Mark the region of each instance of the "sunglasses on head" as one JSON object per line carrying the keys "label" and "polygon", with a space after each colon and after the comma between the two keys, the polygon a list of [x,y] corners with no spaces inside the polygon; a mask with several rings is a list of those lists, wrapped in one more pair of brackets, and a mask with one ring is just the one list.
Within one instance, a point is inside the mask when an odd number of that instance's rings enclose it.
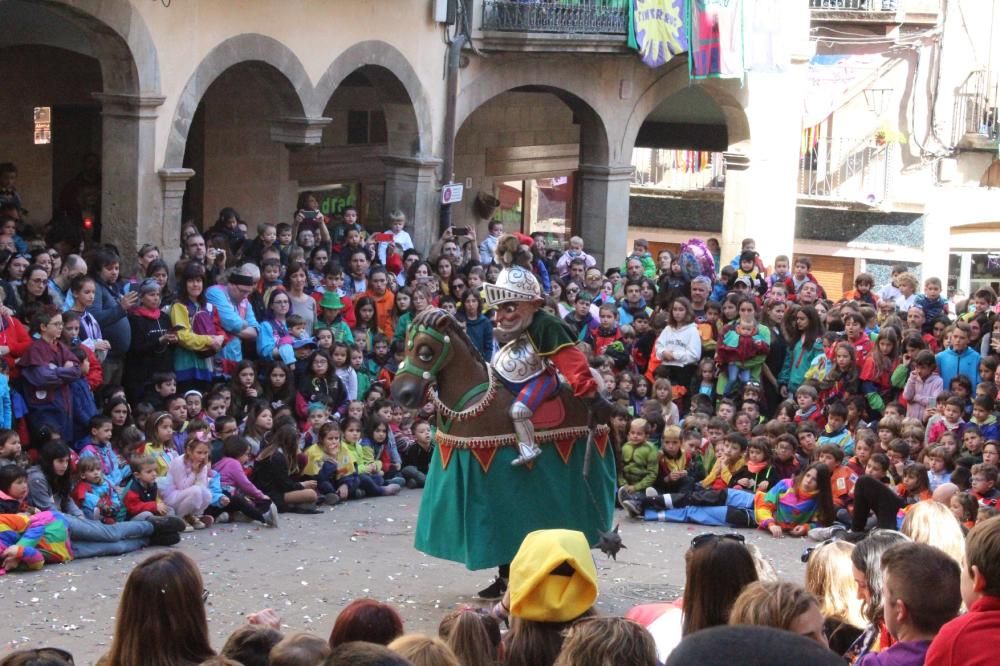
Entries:
{"label": "sunglasses on head", "polygon": [[725,539],[731,540],[744,545],[746,540],[744,535],[739,533],[728,533],[722,534],[710,533],[706,533],[695,536],[691,541],[691,548],[697,548],[708,543]]}
{"label": "sunglasses on head", "polygon": [[808,547],[804,550],[801,556],[801,563],[807,563],[814,552],[830,544],[840,540],[838,536],[834,536],[825,540],[817,545]]}

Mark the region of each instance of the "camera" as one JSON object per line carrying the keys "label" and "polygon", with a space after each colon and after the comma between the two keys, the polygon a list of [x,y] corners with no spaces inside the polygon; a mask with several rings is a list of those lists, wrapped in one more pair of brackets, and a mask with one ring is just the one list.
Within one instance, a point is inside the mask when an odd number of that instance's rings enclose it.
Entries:
{"label": "camera", "polygon": [[302,213],[304,219],[309,220],[315,220],[319,214],[319,211],[311,210],[303,210]]}
{"label": "camera", "polygon": [[453,236],[468,236],[470,233],[470,229],[467,227],[456,227],[452,229]]}

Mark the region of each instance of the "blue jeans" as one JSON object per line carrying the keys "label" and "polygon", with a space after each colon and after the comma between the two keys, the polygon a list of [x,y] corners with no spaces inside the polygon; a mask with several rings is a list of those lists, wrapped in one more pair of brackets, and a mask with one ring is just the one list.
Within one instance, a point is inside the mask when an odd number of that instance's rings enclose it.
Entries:
{"label": "blue jeans", "polygon": [[67,522],[74,559],[125,554],[147,546],[154,529],[152,523],[145,521],[132,521],[108,525],[100,522],[76,517],[66,514],[62,514]]}
{"label": "blue jeans", "polygon": [[[753,514],[755,494],[750,492],[736,489],[729,489],[726,494],[725,504],[720,506],[688,506],[683,508],[657,511],[649,508],[645,513],[645,519],[651,521],[690,523],[712,526],[734,525],[733,518],[738,516],[742,519],[746,515],[746,522],[750,522],[749,517]],[[744,520],[740,520],[735,526],[745,527]]]}

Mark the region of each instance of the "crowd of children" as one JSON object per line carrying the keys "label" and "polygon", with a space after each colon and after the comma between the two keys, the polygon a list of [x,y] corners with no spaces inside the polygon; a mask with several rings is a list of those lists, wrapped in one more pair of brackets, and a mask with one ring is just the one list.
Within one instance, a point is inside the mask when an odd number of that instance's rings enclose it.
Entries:
{"label": "crowd of children", "polygon": [[[423,487],[434,447],[434,406],[408,412],[389,398],[389,387],[405,351],[405,333],[415,314],[434,306],[453,314],[486,360],[497,347],[482,290],[500,269],[485,258],[504,229],[494,222],[481,246],[472,229],[446,231],[425,261],[393,215],[393,231],[364,238],[353,209],[329,228],[314,199],[304,194],[293,224],[263,225],[251,241],[237,212],[225,208],[206,241],[194,227],[185,227],[174,289],[157,247],[139,248],[139,270],[131,280],[120,278],[121,256],[113,246],[74,247],[34,240],[33,263],[19,271],[3,246],[23,238],[0,236],[0,280],[6,305],[0,312],[0,361],[9,374],[0,383],[0,456],[0,501],[5,512],[47,512],[57,484],[73,479],[61,495],[87,519],[109,526],[151,521],[155,534],[135,544],[168,543],[170,530],[198,530],[217,522],[244,520],[275,527],[282,512],[316,514],[335,504]],[[691,241],[677,257],[663,250],[654,260],[645,241],[638,239],[623,266],[600,268],[575,236],[563,252],[539,234],[523,238],[546,293],[544,306],[569,326],[612,401],[611,430],[621,506],[637,518],[757,527],[776,535],[860,538],[873,527],[896,529],[915,504],[944,500],[965,530],[997,514],[1000,425],[996,414],[1000,368],[1000,320],[995,291],[982,288],[966,303],[950,303],[935,276],[919,281],[901,265],[882,289],[864,272],[838,301],[828,300],[806,257],[777,257],[769,270],[748,238],[741,253],[719,271],[718,243]],[[17,568],[26,551],[8,547],[1,570]],[[23,491],[31,477],[47,481],[48,493]],[[46,458],[46,446],[62,442],[66,454]]]}

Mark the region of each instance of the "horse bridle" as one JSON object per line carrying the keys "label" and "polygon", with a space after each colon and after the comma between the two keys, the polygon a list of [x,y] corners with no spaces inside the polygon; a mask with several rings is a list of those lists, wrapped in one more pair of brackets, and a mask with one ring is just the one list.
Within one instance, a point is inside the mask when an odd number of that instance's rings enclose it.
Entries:
{"label": "horse bridle", "polygon": [[[433,384],[451,349],[451,340],[449,336],[432,327],[420,324],[411,332],[407,346],[408,350],[413,350],[413,338],[422,333],[441,343],[441,351],[430,370],[424,370],[414,367],[404,359],[397,370],[397,374],[409,374],[428,382],[426,393],[440,414],[454,421],[464,421],[478,416],[490,405],[496,396],[497,384],[492,365],[486,362],[488,381],[471,387],[460,399],[455,410],[442,402]],[[469,407],[465,407],[469,400],[486,390],[481,399]]]}

